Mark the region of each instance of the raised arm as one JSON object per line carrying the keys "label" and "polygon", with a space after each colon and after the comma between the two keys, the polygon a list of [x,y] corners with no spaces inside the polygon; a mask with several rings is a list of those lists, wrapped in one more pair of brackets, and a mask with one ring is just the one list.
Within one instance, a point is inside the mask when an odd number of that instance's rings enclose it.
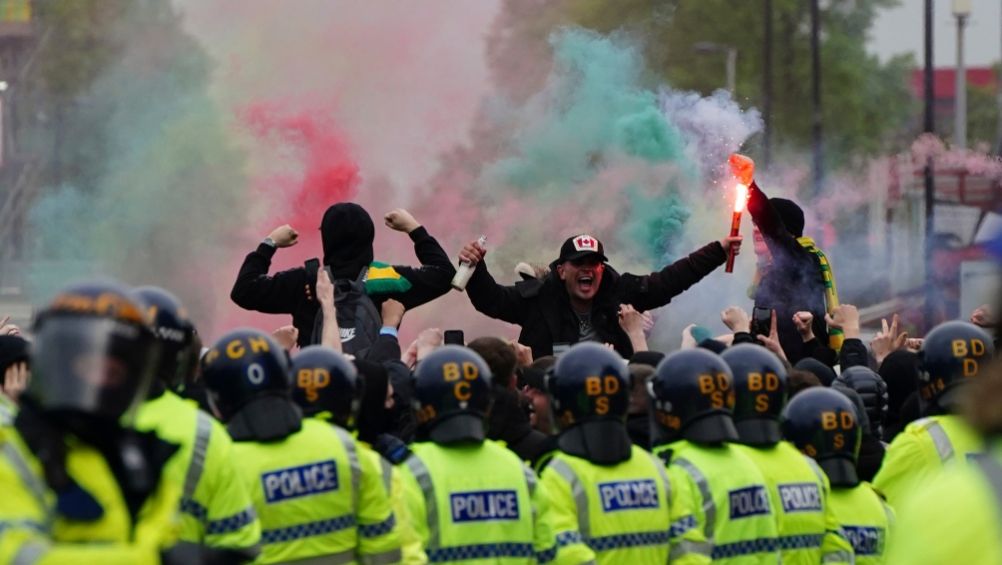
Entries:
{"label": "raised arm", "polygon": [[396,209],[386,214],[384,219],[387,227],[408,234],[414,244],[414,250],[421,267],[401,266],[394,266],[394,269],[410,282],[412,286],[409,290],[395,297],[409,310],[445,294],[450,288],[450,282],[456,271],[451,260],[437,240],[407,211],[403,209]]}
{"label": "raised arm", "polygon": [[[525,316],[527,305],[527,297],[523,294],[530,294],[529,287],[509,286],[500,285],[491,276],[483,259],[487,250],[474,241],[465,246],[460,252],[460,259],[477,265],[466,287],[466,292],[476,310],[490,317],[515,324],[521,324]],[[529,281],[523,285],[539,285],[539,281]]]}
{"label": "raised arm", "polygon": [[254,251],[247,255],[241,267],[231,292],[231,299],[239,306],[245,309],[274,314],[293,313],[305,291],[306,280],[305,269],[297,268],[277,273],[272,276],[268,275],[272,258],[278,248],[293,246],[298,242],[298,233],[288,225],[277,227]]}
{"label": "raised arm", "polygon": [[749,186],[749,196],[747,207],[755,225],[761,233],[770,251],[774,254],[789,254],[799,251],[801,247],[796,238],[786,227],[779,214],[769,202],[768,198],[759,187],[755,181]]}
{"label": "raised arm", "polygon": [[721,265],[725,263],[727,258],[726,247],[733,245],[735,249],[735,254],[739,253],[742,237],[738,236],[733,238],[729,237],[709,244],[658,271],[645,276],[623,274],[624,294],[622,302],[632,304],[639,310],[644,311],[660,307],[669,303],[672,298],[682,293]]}

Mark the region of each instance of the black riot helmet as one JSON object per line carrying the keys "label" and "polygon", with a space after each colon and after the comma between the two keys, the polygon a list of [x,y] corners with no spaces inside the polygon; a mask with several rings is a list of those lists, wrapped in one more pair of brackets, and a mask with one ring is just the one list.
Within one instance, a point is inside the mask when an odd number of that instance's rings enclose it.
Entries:
{"label": "black riot helmet", "polygon": [[965,382],[977,377],[994,356],[994,345],[991,337],[982,329],[968,322],[950,321],[941,324],[932,329],[925,337],[920,355],[919,388],[923,411],[927,413],[952,412],[958,408],[958,391]]}
{"label": "black riot helmet", "polygon": [[784,412],[781,425],[784,437],[807,455],[816,460],[828,476],[833,486],[856,486],[859,482],[856,467],[862,432],[856,410],[851,400],[838,391],[821,387],[814,387],[803,391],[791,399]]}
{"label": "black riot helmet", "polygon": [[414,407],[417,412],[418,436],[440,444],[449,444],[461,442],[481,442],[486,438],[485,421],[490,405],[490,382],[492,377],[486,362],[474,351],[458,345],[447,345],[437,349],[419,362],[414,375]]}
{"label": "black riot helmet", "polygon": [[128,288],[113,282],[92,282],[72,285],[64,289],[38,314],[33,329],[35,337],[32,355],[31,379],[23,399],[41,412],[81,414],[107,422],[129,421],[134,415],[134,408],[144,399],[154,375],[158,346],[151,330],[145,306],[133,296]]}
{"label": "black riot helmet", "polygon": [[151,286],[138,287],[134,292],[146,305],[151,322],[154,335],[160,343],[160,352],[157,370],[157,377],[161,383],[171,389],[176,389],[193,375],[197,369],[201,344],[194,327],[180,301],[172,294],[162,288]]}
{"label": "black riot helmet", "polygon": [[335,424],[351,430],[355,429],[363,391],[363,380],[359,377],[357,369],[346,356],[327,346],[315,345],[303,349],[293,357],[291,369],[293,399],[306,416],[314,416],[329,420]]}
{"label": "black riot helmet", "polygon": [[868,424],[864,423],[864,430],[877,439],[882,439],[883,425],[887,418],[889,398],[886,384],[881,376],[866,366],[853,366],[842,371],[840,375],[836,378],[835,383],[855,391],[861,400],[866,414]]}
{"label": "black riot helmet", "polygon": [[652,447],[682,439],[704,444],[713,444],[730,441],[737,441],[738,437],[732,418],[732,410],[735,398],[730,368],[719,356],[705,349],[698,348],[678,351],[667,356],[658,366],[654,376],[648,383],[648,391],[652,399],[652,416],[653,420]]}
{"label": "black riot helmet", "polygon": [[583,342],[573,346],[558,359],[549,376],[547,385],[552,401],[553,412],[562,431],[558,439],[558,446],[561,451],[584,458],[595,464],[610,465],[630,459],[632,446],[625,424],[630,396],[629,373],[626,361],[613,351],[594,342]]}
{"label": "black riot helmet", "polygon": [[222,336],[204,356],[202,377],[207,389],[210,404],[226,424],[235,441],[273,441],[283,438],[300,429],[301,412],[290,399],[289,361],[286,351],[266,333],[255,329],[245,328],[232,331]]}
{"label": "black riot helmet", "polygon": [[779,422],[782,411],[788,398],[786,369],[778,357],[762,346],[747,343],[733,346],[722,352],[721,357],[731,369],[735,394],[735,403],[732,417],[738,433],[740,443],[761,446],[771,446],[782,440]]}

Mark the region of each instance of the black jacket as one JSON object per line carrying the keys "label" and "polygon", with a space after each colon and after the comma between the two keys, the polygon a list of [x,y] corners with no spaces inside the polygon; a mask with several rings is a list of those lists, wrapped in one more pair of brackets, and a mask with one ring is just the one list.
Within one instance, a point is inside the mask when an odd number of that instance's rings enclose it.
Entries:
{"label": "black jacket", "polygon": [[801,246],[796,237],[788,231],[762,191],[753,183],[749,190],[748,208],[772,255],[772,264],[761,278],[754,297],[755,306],[777,310],[777,329],[781,346],[792,364],[807,356],[815,356],[813,351],[808,351],[792,320],[794,314],[799,311],[810,311],[813,315],[813,333],[821,345],[828,344],[828,334],[825,320],[825,284],[816,257]]}
{"label": "black jacket", "polygon": [[[262,243],[257,249],[246,256],[231,292],[231,299],[242,308],[272,314],[291,314],[294,326],[299,330],[299,346],[309,345],[315,317],[320,306],[305,290],[308,284],[316,281],[308,281],[305,268],[299,267],[279,272],[272,276],[268,276],[271,260],[277,249]],[[450,288],[450,282],[455,273],[455,269],[450,259],[436,239],[429,235],[425,227],[419,227],[410,233],[416,255],[422,266],[418,268],[406,266],[394,266],[395,270],[411,283],[412,287],[404,293],[372,296],[378,308],[385,299],[399,300],[409,310],[426,303],[446,293]]]}
{"label": "black jacket", "polygon": [[[555,269],[544,279],[523,281],[511,286],[500,285],[492,278],[483,260],[477,266],[467,286],[467,293],[476,310],[488,316],[522,326],[519,342],[531,348],[534,358],[552,355],[554,343],[575,344],[579,337],[579,326],[563,281],[559,279]],[[619,325],[618,312],[620,304],[631,304],[640,312],[667,305],[672,298],[683,292],[726,261],[726,254],[719,242],[713,242],[659,271],[648,275],[620,274],[607,265],[592,308],[592,324],[599,341],[612,344],[620,355],[628,358],[634,353],[629,338]]]}

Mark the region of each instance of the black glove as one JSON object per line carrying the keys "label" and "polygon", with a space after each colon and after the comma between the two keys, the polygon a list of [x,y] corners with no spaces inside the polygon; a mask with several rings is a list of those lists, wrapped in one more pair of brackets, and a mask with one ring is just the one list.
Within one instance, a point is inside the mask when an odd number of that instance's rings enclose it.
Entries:
{"label": "black glove", "polygon": [[406,443],[394,435],[388,434],[380,434],[373,444],[373,449],[393,465],[401,464],[410,455],[410,451]]}

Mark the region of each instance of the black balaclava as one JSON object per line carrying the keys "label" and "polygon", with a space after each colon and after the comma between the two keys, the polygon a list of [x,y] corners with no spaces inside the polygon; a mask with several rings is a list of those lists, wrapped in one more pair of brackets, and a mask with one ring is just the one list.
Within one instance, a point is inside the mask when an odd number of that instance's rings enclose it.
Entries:
{"label": "black balaclava", "polygon": [[373,260],[374,225],[371,218],[364,208],[354,203],[338,203],[328,208],[323,217],[320,229],[324,254],[323,264],[331,267],[335,279],[356,279],[363,268],[367,267]]}

